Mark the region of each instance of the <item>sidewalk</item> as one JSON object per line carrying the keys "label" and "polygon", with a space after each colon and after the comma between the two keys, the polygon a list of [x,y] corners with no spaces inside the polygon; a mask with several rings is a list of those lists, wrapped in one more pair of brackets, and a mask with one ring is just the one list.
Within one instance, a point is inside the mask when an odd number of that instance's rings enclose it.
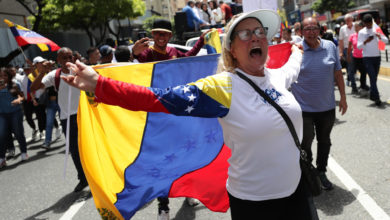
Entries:
{"label": "sidewalk", "polygon": [[[386,48],[384,51],[381,51],[381,65],[380,69],[379,74],[383,75],[390,76],[390,45],[388,44],[387,43]],[[387,58],[386,55],[386,51],[387,53]]]}

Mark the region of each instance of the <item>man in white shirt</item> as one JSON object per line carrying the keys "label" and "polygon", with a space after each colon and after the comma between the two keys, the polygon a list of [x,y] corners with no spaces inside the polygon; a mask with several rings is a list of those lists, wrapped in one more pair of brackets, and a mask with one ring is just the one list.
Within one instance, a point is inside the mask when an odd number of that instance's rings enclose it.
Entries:
{"label": "man in white shirt", "polygon": [[377,85],[377,79],[380,67],[381,58],[380,53],[378,46],[379,39],[385,43],[388,43],[388,38],[373,28],[373,20],[371,14],[367,14],[363,16],[363,22],[365,27],[359,31],[358,36],[357,49],[363,49],[363,63],[369,76],[370,80],[370,99],[375,102],[375,105],[380,106],[381,102]]}
{"label": "man in white shirt", "polygon": [[344,59],[346,62],[347,76],[347,80],[351,82],[352,90],[352,92],[357,92],[357,89],[353,72],[351,71],[352,67],[350,63],[347,62],[347,55],[348,43],[350,35],[351,35],[356,32],[355,31],[353,24],[353,16],[350,14],[346,14],[345,18],[344,19],[346,23],[340,28],[339,35],[339,51],[340,59]]}
{"label": "man in white shirt", "polygon": [[78,106],[80,94],[80,90],[74,87],[70,86],[66,83],[61,83],[62,79],[59,78],[59,75],[66,75],[70,73],[65,64],[73,61],[73,54],[71,49],[64,47],[58,50],[57,61],[60,64],[61,68],[58,76],[56,76],[58,70],[54,70],[45,75],[45,73],[41,72],[31,85],[31,91],[34,91],[43,88],[54,86],[58,92],[58,102],[60,109],[60,115],[61,123],[65,136],[67,129],[67,119],[69,114],[69,148],[75,166],[78,174],[79,184],[75,187],[74,191],[78,192],[84,189],[88,184],[81,164],[78,147],[78,137],[77,116]]}

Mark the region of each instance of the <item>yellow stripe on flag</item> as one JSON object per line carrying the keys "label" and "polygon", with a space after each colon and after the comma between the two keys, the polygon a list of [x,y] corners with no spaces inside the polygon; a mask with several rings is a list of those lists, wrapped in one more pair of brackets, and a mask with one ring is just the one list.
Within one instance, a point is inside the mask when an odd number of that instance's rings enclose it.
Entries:
{"label": "yellow stripe on flag", "polygon": [[[100,103],[96,106],[90,105],[86,94],[81,92],[78,114],[79,140],[79,144],[80,156],[84,171],[94,197],[94,201],[97,208],[101,215],[109,218],[114,217],[121,218],[119,212],[113,204],[117,201],[116,194],[121,192],[124,188],[124,172],[127,167],[134,162],[139,153],[146,121],[147,112],[133,112],[120,107],[108,105]],[[154,62],[146,64],[130,65],[117,64],[118,66],[113,65],[105,66],[96,66],[94,67],[101,75],[121,81],[133,83],[139,85],[150,86]]]}
{"label": "yellow stripe on flag", "polygon": [[40,50],[44,52],[44,51],[48,51],[49,49],[47,45],[46,44],[38,43],[39,44],[35,44],[40,48]]}

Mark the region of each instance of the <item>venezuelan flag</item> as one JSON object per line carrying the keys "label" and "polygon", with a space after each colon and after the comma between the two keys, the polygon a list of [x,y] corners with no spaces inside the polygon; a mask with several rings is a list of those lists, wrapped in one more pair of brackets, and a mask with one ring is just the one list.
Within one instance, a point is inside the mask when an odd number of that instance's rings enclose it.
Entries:
{"label": "venezuelan flag", "polygon": [[28,44],[35,44],[39,47],[41,51],[56,51],[60,49],[60,47],[55,43],[47,38],[46,38],[41,35],[22,26],[16,24],[4,18],[4,22],[10,27],[11,31],[15,38],[15,39],[19,46],[24,46]]}
{"label": "venezuelan flag", "polygon": [[[163,113],[151,113],[131,111],[115,106],[102,104],[90,105],[86,93],[81,93],[78,118],[79,128],[79,142],[81,161],[93,195],[96,207],[103,218],[114,219],[114,218],[129,219],[141,208],[147,203],[157,197],[189,197],[198,198],[205,206],[214,211],[226,212],[229,206],[226,188],[227,171],[228,165],[227,160],[230,156],[230,151],[223,143],[222,130],[216,118],[179,117]],[[109,66],[95,67],[99,74],[121,81],[151,87],[165,88],[169,86],[185,84],[214,73],[217,65],[218,54],[159,62],[131,65],[124,65],[118,64]]]}
{"label": "venezuelan flag", "polygon": [[219,53],[221,53],[221,47],[222,49],[221,42],[219,34],[219,30],[218,29],[214,29],[205,36],[205,43],[207,51],[208,54]]}
{"label": "venezuelan flag", "polygon": [[[179,117],[169,114],[127,110],[118,106],[94,103],[91,97],[81,92],[78,116],[79,136],[79,146],[81,161],[93,195],[96,206],[103,219],[129,219],[148,202],[158,197],[191,197],[199,199],[206,207],[213,211],[226,212],[229,206],[226,188],[228,162],[231,152],[224,144],[221,128],[216,118],[203,118],[184,116]],[[144,92],[145,87],[173,89],[155,89],[147,90],[150,97],[142,96],[142,99],[124,103],[131,103],[135,106],[143,106],[143,103],[153,103],[150,111],[173,113],[180,115],[201,115],[207,111],[216,117],[227,113],[232,93],[220,93],[231,88],[231,82],[224,78],[224,74],[215,75],[207,79],[197,80],[214,74],[219,54],[211,55],[185,58],[145,64],[115,64],[96,66],[95,69],[103,76],[120,81],[143,86],[139,92]],[[179,103],[174,100],[178,94],[190,103],[192,98],[201,97],[203,108],[188,108],[186,103]],[[123,93],[129,92],[125,85],[114,87],[106,87],[103,93],[109,97],[119,90]],[[278,45],[270,52],[284,50],[288,59],[291,49],[290,43]],[[279,55],[269,54],[281,63],[266,64],[274,69],[282,66],[285,59],[279,59]],[[135,98],[129,94],[129,99]],[[177,89],[184,91],[179,93]]]}

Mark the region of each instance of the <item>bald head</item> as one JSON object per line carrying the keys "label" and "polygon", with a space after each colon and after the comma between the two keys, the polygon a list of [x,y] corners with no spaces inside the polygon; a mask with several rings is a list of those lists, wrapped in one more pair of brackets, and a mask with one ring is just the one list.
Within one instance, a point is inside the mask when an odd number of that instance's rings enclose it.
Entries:
{"label": "bald head", "polygon": [[71,49],[66,47],[62,47],[62,48],[58,50],[57,55],[57,61],[58,63],[61,67],[62,68],[62,72],[67,73],[70,71],[66,68],[66,63],[68,62],[72,62],[73,60],[73,53]]}
{"label": "bald head", "polygon": [[318,21],[317,22],[316,18],[310,17],[308,17],[304,19],[302,23],[302,28],[304,28],[305,26],[318,25],[316,26],[320,27],[320,25]]}

